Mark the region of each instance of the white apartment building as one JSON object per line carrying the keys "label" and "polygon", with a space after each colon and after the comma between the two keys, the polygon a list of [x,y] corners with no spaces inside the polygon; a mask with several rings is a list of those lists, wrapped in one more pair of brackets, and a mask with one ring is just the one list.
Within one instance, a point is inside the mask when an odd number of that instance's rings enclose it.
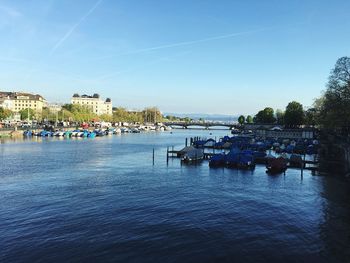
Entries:
{"label": "white apartment building", "polygon": [[0,107],[2,107],[10,110],[14,112],[18,112],[24,109],[28,109],[29,108],[39,113],[42,112],[43,107],[47,106],[46,105],[46,101],[41,95],[22,92],[1,92],[0,90]]}
{"label": "white apartment building", "polygon": [[108,98],[105,100],[101,99],[99,94],[94,94],[91,96],[87,95],[83,95],[81,96],[78,94],[74,94],[71,100],[71,103],[80,105],[85,106],[91,109],[94,114],[100,115],[105,114],[112,115],[112,102],[110,98]]}

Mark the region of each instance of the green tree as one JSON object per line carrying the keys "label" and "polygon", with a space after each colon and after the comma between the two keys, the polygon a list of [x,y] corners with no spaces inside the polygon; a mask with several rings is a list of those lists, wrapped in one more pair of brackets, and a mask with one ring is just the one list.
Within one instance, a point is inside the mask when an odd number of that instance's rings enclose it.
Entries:
{"label": "green tree", "polygon": [[128,111],[124,108],[120,107],[116,108],[115,108],[113,112],[113,118],[112,118],[114,122],[133,122],[131,123],[138,122],[143,122],[143,112],[139,112],[131,111],[133,112]]}
{"label": "green tree", "polygon": [[302,125],[304,122],[304,112],[302,104],[298,103],[300,102],[292,101],[287,106],[285,112],[284,121],[286,126],[291,127],[296,127]]}
{"label": "green tree", "polygon": [[327,89],[324,95],[323,100],[322,106],[320,107],[319,118],[320,123],[324,128],[331,129],[341,129],[344,133],[349,134],[350,130],[350,57],[342,57],[337,60],[334,68],[331,72],[327,85]]}
{"label": "green tree", "polygon": [[99,116],[99,119],[106,122],[112,122],[113,120],[113,116],[108,114],[103,114]]}
{"label": "green tree", "polygon": [[255,121],[256,123],[265,124],[271,124],[275,123],[276,120],[274,116],[274,110],[272,108],[268,107],[265,108],[265,109],[258,112],[255,117]]}
{"label": "green tree", "polygon": [[41,119],[43,120],[50,121],[54,121],[55,119],[55,115],[51,112],[49,108],[45,107],[44,107],[41,113]]}
{"label": "green tree", "polygon": [[67,110],[63,108],[58,112],[58,119],[64,121],[69,121],[74,119],[74,114]]}
{"label": "green tree", "polygon": [[254,121],[253,122],[253,117],[250,115],[248,115],[246,119],[246,121],[248,124],[252,124]]}
{"label": "green tree", "polygon": [[121,107],[116,107],[118,108],[115,108],[113,112],[113,116],[112,117],[114,122],[127,122],[128,120],[128,114],[126,109]]}
{"label": "green tree", "polygon": [[317,122],[317,109],[315,108],[311,108],[307,109],[304,113],[304,123],[309,126],[315,126]]}
{"label": "green tree", "polygon": [[12,116],[12,112],[10,110],[2,108],[1,106],[0,108],[0,120],[4,120]]}
{"label": "green tree", "polygon": [[98,117],[97,115],[93,113],[91,108],[87,106],[84,106],[76,104],[64,104],[66,105],[62,106],[62,109],[68,111],[66,114],[69,115],[68,112],[70,112],[74,121],[82,122],[86,121],[90,121],[98,119]]}
{"label": "green tree", "polygon": [[275,114],[276,118],[276,120],[277,124],[282,125],[284,125],[284,120],[285,114],[282,110],[278,109],[277,109]]}
{"label": "green tree", "polygon": [[157,107],[147,107],[149,108],[145,108],[142,113],[144,122],[154,122],[152,123],[158,122],[162,122],[163,120],[163,116],[160,111]]}
{"label": "green tree", "polygon": [[240,117],[239,115],[238,121],[242,126],[245,122],[245,118],[242,114]]}
{"label": "green tree", "polygon": [[[33,109],[27,108],[28,109],[24,109],[19,112],[20,114],[21,121],[22,120],[29,120],[27,119],[32,120],[36,118],[36,116],[35,111]],[[29,112],[29,117],[28,115]]]}

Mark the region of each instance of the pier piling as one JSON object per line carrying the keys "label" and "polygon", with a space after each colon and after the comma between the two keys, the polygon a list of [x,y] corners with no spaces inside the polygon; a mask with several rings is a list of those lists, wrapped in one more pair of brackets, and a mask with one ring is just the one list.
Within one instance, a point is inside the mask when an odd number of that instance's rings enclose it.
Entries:
{"label": "pier piling", "polygon": [[[169,160],[169,148],[167,145],[167,155],[166,160],[168,166]],[[187,140],[187,139],[186,138],[186,140]]]}

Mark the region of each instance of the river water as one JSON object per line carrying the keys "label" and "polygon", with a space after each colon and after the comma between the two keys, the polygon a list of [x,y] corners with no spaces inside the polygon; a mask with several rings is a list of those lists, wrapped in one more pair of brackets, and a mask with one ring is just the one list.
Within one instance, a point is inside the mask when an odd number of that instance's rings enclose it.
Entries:
{"label": "river water", "polygon": [[[287,170],[286,175],[267,176],[264,167],[257,165],[253,172],[224,169],[209,169],[207,160],[196,166],[182,165],[178,159],[172,159],[166,164],[166,146],[182,148],[186,139],[192,136],[221,137],[228,131],[193,131],[172,130],[174,132],[129,134],[91,139],[44,139],[1,141],[0,151],[0,262],[350,262],[350,186],[345,179],[329,176],[313,176],[306,170],[301,178],[300,170]],[[155,148],[155,164],[152,166],[152,152]]]}

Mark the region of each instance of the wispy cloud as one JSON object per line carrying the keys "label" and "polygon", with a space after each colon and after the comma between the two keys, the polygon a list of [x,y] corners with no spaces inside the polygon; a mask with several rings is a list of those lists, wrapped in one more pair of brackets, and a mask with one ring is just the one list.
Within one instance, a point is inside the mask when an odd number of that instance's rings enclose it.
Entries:
{"label": "wispy cloud", "polygon": [[128,55],[143,53],[160,50],[184,46],[188,46],[202,43],[209,42],[217,40],[226,39],[257,33],[270,30],[274,28],[272,27],[266,27],[264,28],[257,29],[255,30],[245,31],[233,33],[222,35],[205,38],[188,41],[178,42],[162,45],[135,50],[128,52],[120,54],[112,55],[108,56],[104,56],[97,58],[91,60],[99,60],[108,59],[114,57]]}
{"label": "wispy cloud", "polygon": [[64,42],[65,42],[76,29],[79,25],[87,19],[87,17],[91,15],[94,11],[101,3],[104,0],[98,0],[94,5],[85,15],[81,17],[79,21],[70,28],[66,33],[53,47],[50,53],[51,56]]}
{"label": "wispy cloud", "polygon": [[14,18],[22,16],[22,13],[15,9],[11,7],[5,6],[0,6],[0,13],[4,13],[8,16]]}
{"label": "wispy cloud", "polygon": [[[55,45],[52,48],[49,54],[49,57],[53,55],[58,48],[64,43],[77,28],[78,27],[90,16],[101,3],[104,0],[98,0],[87,13],[82,16],[77,23],[72,26],[61,39],[59,39]],[[31,68],[28,73],[24,76],[24,80],[26,81],[27,80],[31,77],[34,72],[38,71],[38,67],[42,64],[44,63],[47,58],[43,58],[36,64],[38,64],[37,68]]]}

